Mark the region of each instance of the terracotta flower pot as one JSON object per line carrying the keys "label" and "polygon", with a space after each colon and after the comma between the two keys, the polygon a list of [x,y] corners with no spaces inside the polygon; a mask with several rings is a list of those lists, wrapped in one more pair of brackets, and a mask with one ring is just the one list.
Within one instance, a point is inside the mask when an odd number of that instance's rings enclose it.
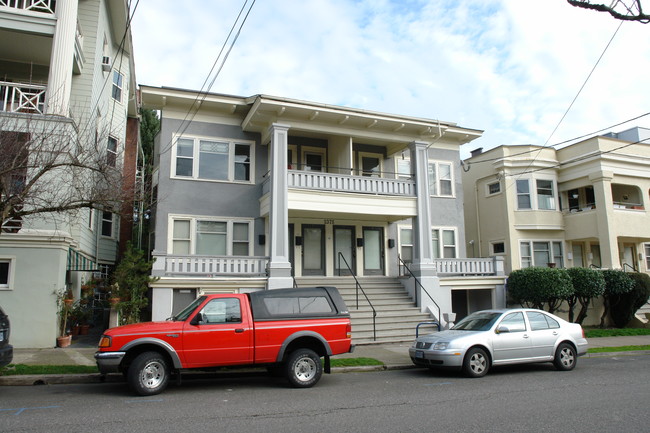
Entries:
{"label": "terracotta flower pot", "polygon": [[57,337],[57,347],[63,348],[68,347],[71,343],[72,337],[71,335],[67,335],[65,336]]}
{"label": "terracotta flower pot", "polygon": [[118,297],[113,297],[109,298],[110,305],[115,305],[120,302],[120,298]]}

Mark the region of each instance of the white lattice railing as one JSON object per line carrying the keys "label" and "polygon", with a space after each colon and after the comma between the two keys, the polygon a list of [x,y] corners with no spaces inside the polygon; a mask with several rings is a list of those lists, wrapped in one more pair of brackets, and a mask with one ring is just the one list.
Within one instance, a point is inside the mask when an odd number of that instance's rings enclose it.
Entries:
{"label": "white lattice railing", "polygon": [[2,6],[19,9],[53,14],[55,10],[55,6],[56,0],[0,0],[0,6]]}
{"label": "white lattice railing", "polygon": [[376,177],[355,176],[317,172],[290,170],[288,173],[288,187],[294,188],[361,193],[367,194],[388,195],[407,196],[411,197],[415,196],[415,182],[411,180],[392,179]]}
{"label": "white lattice railing", "polygon": [[15,83],[0,81],[0,111],[44,114],[45,110],[45,104],[46,86],[38,85]]}
{"label": "white lattice railing", "polygon": [[198,276],[206,276],[210,277],[215,276],[242,275],[266,275],[266,269],[268,262],[268,257],[257,257],[191,256],[168,255],[164,256],[157,256],[154,266],[154,275],[175,275]]}
{"label": "white lattice railing", "polygon": [[434,259],[438,275],[462,275],[466,276],[473,275],[496,275],[495,262],[493,258],[473,258],[463,259],[455,258],[453,259]]}

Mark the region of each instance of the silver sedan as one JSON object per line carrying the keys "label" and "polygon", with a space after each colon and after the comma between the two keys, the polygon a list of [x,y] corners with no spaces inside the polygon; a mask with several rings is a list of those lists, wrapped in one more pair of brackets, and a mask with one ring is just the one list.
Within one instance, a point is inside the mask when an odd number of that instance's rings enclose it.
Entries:
{"label": "silver sedan", "polygon": [[581,326],[564,320],[544,311],[532,309],[503,309],[499,310],[486,310],[473,313],[458,322],[452,329],[417,337],[409,352],[411,359],[415,365],[432,368],[452,368],[461,369],[470,377],[483,377],[493,365],[500,365],[541,362],[553,362],[557,369],[565,371],[572,370],[576,365],[578,356],[586,354],[588,344]]}

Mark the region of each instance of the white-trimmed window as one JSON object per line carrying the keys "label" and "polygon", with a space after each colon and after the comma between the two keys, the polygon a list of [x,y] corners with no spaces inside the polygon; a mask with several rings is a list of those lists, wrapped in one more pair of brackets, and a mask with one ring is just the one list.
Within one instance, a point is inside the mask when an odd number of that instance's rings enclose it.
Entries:
{"label": "white-trimmed window", "polygon": [[554,188],[552,180],[536,179],[536,189],[537,195],[538,209],[545,210],[553,210],[556,208],[555,203],[555,195]]}
{"label": "white-trimmed window", "polygon": [[172,227],[170,248],[172,254],[181,255],[232,256],[250,256],[252,251],[253,224],[251,220],[241,220],[213,218],[189,217],[172,217],[170,221]]}
{"label": "white-trimmed window", "polygon": [[501,255],[505,254],[505,242],[501,241],[496,241],[498,242],[491,242],[491,254],[494,255]]}
{"label": "white-trimmed window", "polygon": [[113,136],[109,136],[107,140],[107,144],[106,161],[107,165],[111,167],[116,167],[117,163],[118,144],[118,140]]}
{"label": "white-trimmed window", "polygon": [[452,164],[444,162],[428,161],[428,173],[430,193],[431,196],[446,196],[450,197],[454,195],[453,186],[453,175]]}
{"label": "white-trimmed window", "polygon": [[400,258],[406,263],[412,263],[413,259],[413,232],[412,228],[408,227],[400,227],[399,235],[400,247]]}
{"label": "white-trimmed window", "polygon": [[253,168],[252,162],[253,148],[253,143],[216,139],[209,139],[193,137],[179,137],[174,147],[174,157],[173,176],[177,177],[207,180],[251,183]]}
{"label": "white-trimmed window", "polygon": [[409,180],[412,178],[411,167],[410,159],[396,158],[396,171],[398,179]]}
{"label": "white-trimmed window", "polygon": [[122,102],[122,97],[123,89],[124,75],[117,71],[113,71],[112,84],[112,92],[111,94],[112,98],[118,102]]}
{"label": "white-trimmed window", "polygon": [[487,184],[487,194],[488,196],[495,195],[501,192],[501,185],[500,181],[495,181],[497,182],[492,182]]}
{"label": "white-trimmed window", "polygon": [[532,209],[532,205],[530,191],[530,185],[528,179],[516,179],[517,204],[517,208],[521,210],[522,209]]}
{"label": "white-trimmed window", "polygon": [[112,212],[108,211],[102,211],[101,228],[101,235],[105,237],[113,237],[113,224],[114,226],[113,219],[114,217]]}
{"label": "white-trimmed window", "polygon": [[15,257],[8,257],[0,257],[0,290],[13,290],[13,277],[15,266]]}
{"label": "white-trimmed window", "polygon": [[545,267],[549,265],[549,263],[554,263],[557,268],[564,268],[564,255],[562,241],[521,241],[520,244],[521,266],[523,268],[534,266],[541,267]]}
{"label": "white-trimmed window", "polygon": [[433,254],[434,258],[455,258],[458,256],[456,235],[456,229],[434,228],[432,232]]}
{"label": "white-trimmed window", "polygon": [[646,270],[650,270],[650,243],[646,243],[645,245],[644,243],[645,252],[646,266]]}

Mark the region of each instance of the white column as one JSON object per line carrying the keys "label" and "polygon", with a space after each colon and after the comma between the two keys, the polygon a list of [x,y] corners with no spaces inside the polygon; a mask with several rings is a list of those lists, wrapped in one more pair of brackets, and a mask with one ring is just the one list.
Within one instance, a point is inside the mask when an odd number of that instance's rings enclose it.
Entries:
{"label": "white column", "polygon": [[599,241],[602,265],[603,268],[616,269],[621,268],[618,243],[616,232],[611,184],[613,177],[613,172],[603,171],[589,175],[589,179],[593,185],[596,205],[597,225],[597,230]]}
{"label": "white column", "polygon": [[267,285],[268,289],[293,287],[293,280],[291,274],[291,265],[289,261],[288,224],[288,186],[287,182],[288,170],[287,154],[288,150],[288,125],[274,124],[269,129],[271,137],[270,200],[269,225],[269,237],[270,259],[268,267],[269,276]]}
{"label": "white column", "polygon": [[70,101],[72,74],[78,6],[78,0],[58,0],[56,4],[55,14],[57,19],[51,53],[51,57],[47,89],[47,103],[46,114],[69,116]]}

